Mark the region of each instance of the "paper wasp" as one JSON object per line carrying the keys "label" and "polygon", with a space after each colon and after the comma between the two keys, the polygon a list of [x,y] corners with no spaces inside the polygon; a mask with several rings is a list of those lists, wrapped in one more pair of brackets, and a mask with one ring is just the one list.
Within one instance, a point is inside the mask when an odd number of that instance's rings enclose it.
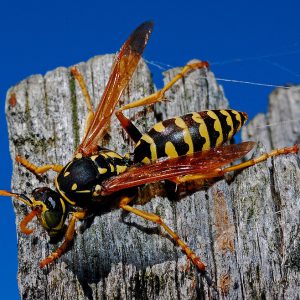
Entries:
{"label": "paper wasp", "polygon": [[[136,68],[147,42],[153,26],[151,22],[145,22],[135,30],[122,47],[115,60],[110,77],[97,109],[93,109],[88,91],[81,75],[76,68],[72,68],[71,72],[78,82],[85,97],[89,113],[86,122],[85,134],[80,145],[71,161],[64,166],[55,164],[50,164],[37,167],[24,158],[17,155],[16,160],[33,173],[37,175],[52,170],[58,173],[55,181],[56,191],[46,187],[38,188],[32,192],[32,197],[8,191],[0,191],[1,196],[12,196],[29,206],[33,210],[20,222],[21,231],[26,234],[31,234],[32,230],[27,228],[28,223],[36,216],[50,236],[55,236],[62,232],[70,207],[79,209],[72,213],[65,235],[64,241],[56,251],[40,262],[40,267],[44,267],[58,258],[63,254],[74,237],[76,221],[86,218],[91,213],[90,206],[93,201],[100,201],[116,194],[120,197],[118,207],[150,221],[154,222],[163,227],[201,272],[205,273],[205,265],[201,260],[159,216],[140,210],[129,205],[134,198],[132,194],[132,189],[145,184],[163,180],[173,181],[177,184],[195,180],[221,177],[226,173],[245,168],[265,160],[269,157],[284,154],[298,152],[298,146],[287,148],[278,149],[254,159],[229,167],[225,166],[244,156],[254,147],[255,143],[251,142],[246,142],[235,145],[225,145],[247,120],[247,114],[230,109],[211,110],[199,112],[193,112],[180,117],[176,117],[157,123],[146,133],[142,134],[128,118],[123,114],[124,110],[152,104],[163,100],[165,92],[179,79],[192,70],[198,68],[208,68],[208,62],[197,62],[187,65],[161,90],[147,97],[123,106],[115,112],[116,107]],[[132,155],[122,156],[115,152],[98,146],[99,141],[105,136],[113,112],[115,113],[121,125],[135,143],[135,147]]]}

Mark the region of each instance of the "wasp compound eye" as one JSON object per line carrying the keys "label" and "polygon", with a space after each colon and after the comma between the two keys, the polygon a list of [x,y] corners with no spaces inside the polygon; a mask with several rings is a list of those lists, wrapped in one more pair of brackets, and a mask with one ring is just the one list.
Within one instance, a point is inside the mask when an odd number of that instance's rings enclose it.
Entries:
{"label": "wasp compound eye", "polygon": [[60,195],[56,192],[46,187],[42,187],[44,188],[38,188],[34,190],[32,194],[35,201],[36,205],[40,204],[44,204],[46,206],[47,210],[54,211],[60,208],[58,207],[61,206]]}
{"label": "wasp compound eye", "polygon": [[49,188],[45,187],[40,187],[42,188],[37,188],[33,190],[32,195],[35,200],[36,201],[40,201],[44,203],[45,203],[49,196],[50,195],[56,192],[54,192],[54,191]]}

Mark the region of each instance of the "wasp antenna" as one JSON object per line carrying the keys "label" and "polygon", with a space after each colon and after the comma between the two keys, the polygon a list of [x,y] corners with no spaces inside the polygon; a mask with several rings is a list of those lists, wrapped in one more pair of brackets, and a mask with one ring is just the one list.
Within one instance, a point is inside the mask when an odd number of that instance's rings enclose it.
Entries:
{"label": "wasp antenna", "polygon": [[0,190],[0,196],[4,196],[13,197],[31,207],[33,206],[33,205],[32,201],[25,195],[23,194],[19,194],[11,192],[4,190]]}

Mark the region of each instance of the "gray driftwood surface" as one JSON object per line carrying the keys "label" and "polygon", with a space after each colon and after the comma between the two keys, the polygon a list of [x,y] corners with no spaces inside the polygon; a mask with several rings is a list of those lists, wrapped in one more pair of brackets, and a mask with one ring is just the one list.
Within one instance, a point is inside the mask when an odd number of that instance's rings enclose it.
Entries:
{"label": "gray driftwood surface", "polygon": [[[216,291],[208,286],[205,280],[180,250],[166,235],[153,224],[132,215],[122,214],[120,210],[98,213],[94,219],[79,224],[74,244],[62,258],[43,270],[38,267],[39,261],[51,253],[58,245],[49,245],[47,235],[36,220],[30,224],[36,231],[28,237],[18,231],[19,264],[18,277],[19,288],[22,299],[253,299],[300,299],[300,236],[299,217],[300,200],[299,181],[300,177],[299,160],[295,154],[276,158],[247,169],[232,177],[228,181],[220,180],[209,188],[182,194],[165,191],[169,188],[162,183],[145,187],[135,205],[141,209],[159,214],[205,262],[208,272],[218,287]],[[71,76],[68,68],[59,68],[44,75],[34,75],[8,90],[6,107],[10,138],[10,150],[13,159],[16,154],[28,157],[35,164],[53,163],[66,164],[71,157],[82,136],[86,112],[85,102],[77,84]],[[204,70],[197,70],[178,82],[167,95],[170,102],[128,112],[142,132],[156,121],[192,111],[229,107],[222,88],[217,84],[212,73]],[[289,146],[300,141],[300,122],[283,123],[291,119],[300,119],[300,87],[292,87],[288,90],[279,89],[272,93],[269,116],[259,115],[244,132],[245,137],[261,141],[266,147]],[[109,75],[113,56],[107,55],[93,58],[79,65],[95,104],[99,101]],[[142,61],[121,102],[133,101],[154,91],[154,86],[147,66]],[[54,173],[50,171],[44,183],[19,165],[14,165],[12,190],[29,194],[33,188],[45,185],[53,186]],[[104,145],[123,154],[132,149],[132,145],[114,117]],[[23,204],[15,203],[17,226],[28,211]],[[172,69],[164,73],[166,83],[180,69]],[[282,122],[280,126],[263,127],[269,123]],[[256,154],[265,151],[260,145]]]}

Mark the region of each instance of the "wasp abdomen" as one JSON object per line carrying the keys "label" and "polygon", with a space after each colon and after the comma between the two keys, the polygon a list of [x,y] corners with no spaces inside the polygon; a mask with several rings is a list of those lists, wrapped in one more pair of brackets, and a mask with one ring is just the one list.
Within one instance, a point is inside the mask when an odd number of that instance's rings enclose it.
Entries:
{"label": "wasp abdomen", "polygon": [[228,109],[226,110],[211,110],[199,112],[193,112],[186,115],[165,120],[154,125],[147,133],[143,135],[137,144],[134,151],[134,158],[135,162],[149,163],[151,160],[155,160],[162,157],[177,157],[182,155],[191,154],[198,151],[202,151],[217,147],[230,140],[233,136],[247,120],[247,114],[233,110]]}
{"label": "wasp abdomen", "polygon": [[105,180],[113,176],[115,176],[125,171],[129,165],[129,160],[110,150],[102,150],[96,155],[89,157],[83,157],[79,154],[70,162],[67,164],[57,177],[55,181],[56,187],[59,192],[70,204],[84,207],[94,197],[98,196],[100,189],[100,184]]}

